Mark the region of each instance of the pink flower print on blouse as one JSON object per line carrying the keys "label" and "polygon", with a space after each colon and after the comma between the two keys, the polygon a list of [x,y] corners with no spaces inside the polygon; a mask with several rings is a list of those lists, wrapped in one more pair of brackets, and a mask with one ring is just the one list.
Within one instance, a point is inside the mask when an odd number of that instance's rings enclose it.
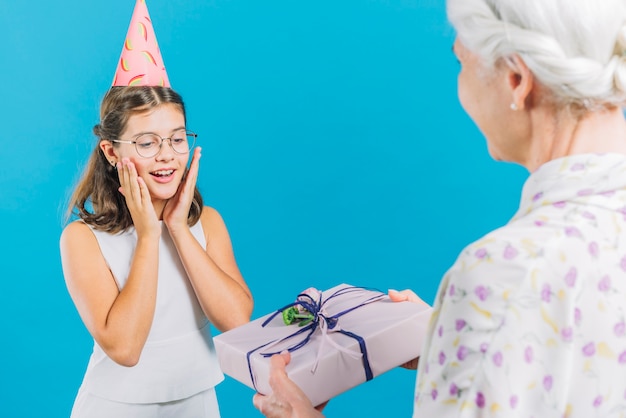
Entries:
{"label": "pink flower print on blouse", "polygon": [[482,286],[477,286],[475,289],[475,293],[478,298],[482,301],[485,301],[489,295],[489,289],[481,285]]}
{"label": "pink flower print on blouse", "polygon": [[593,406],[597,408],[598,407],[602,404],[603,398],[602,396],[598,396],[594,399]]}
{"label": "pink flower print on blouse", "polygon": [[492,359],[494,363],[497,367],[501,367],[503,360],[503,356],[501,352],[499,351],[493,355]]}
{"label": "pink flower print on blouse", "polygon": [[582,197],[584,196],[588,196],[594,194],[594,189],[588,188],[586,189],[578,190],[577,195]]}
{"label": "pink flower print on blouse", "polygon": [[589,253],[594,257],[597,257],[598,255],[598,249],[599,251],[598,244],[594,241],[593,241],[589,243],[588,248]]}
{"label": "pink flower print on blouse", "polygon": [[623,271],[626,271],[626,256],[625,256],[621,259],[620,266]]}
{"label": "pink flower print on blouse", "polygon": [[550,391],[552,387],[553,383],[553,377],[550,375],[546,375],[543,380],[543,384],[544,388],[546,391]]}
{"label": "pink flower print on blouse", "polygon": [[465,346],[461,345],[457,351],[457,356],[458,360],[462,361],[466,358],[469,353],[469,349]]}
{"label": "pink flower print on blouse", "polygon": [[583,217],[590,220],[595,220],[596,218],[596,217],[593,213],[586,211],[585,210],[582,214]]}
{"label": "pink flower print on blouse", "polygon": [[524,358],[527,363],[532,363],[533,359],[533,350],[531,346],[527,346],[524,352]]}
{"label": "pink flower print on blouse", "polygon": [[518,254],[518,251],[514,247],[509,244],[507,244],[504,251],[503,256],[506,260],[510,260],[515,258]]}
{"label": "pink flower print on blouse", "polygon": [[573,287],[576,283],[577,275],[577,271],[576,267],[572,267],[567,273],[565,277],[565,282],[568,287]]}
{"label": "pink flower print on blouse", "polygon": [[456,396],[458,393],[458,388],[455,383],[451,383],[450,387],[449,392],[451,396]]}
{"label": "pink flower print on blouse", "polygon": [[465,326],[466,325],[466,321],[462,319],[457,319],[455,324],[455,328],[457,332],[462,330]]}
{"label": "pink flower print on blouse", "polygon": [[438,336],[441,337],[442,337],[443,331],[443,326],[439,326],[438,331]]}
{"label": "pink flower print on blouse", "polygon": [[482,259],[486,258],[488,254],[485,248],[478,248],[480,249],[476,250],[475,254],[474,254],[476,258]]}
{"label": "pink flower print on blouse", "polygon": [[431,397],[432,395],[433,400],[436,400],[438,395],[438,391],[437,390],[433,388],[431,392]]}
{"label": "pink flower print on blouse", "polygon": [[543,196],[543,192],[539,192],[537,193],[533,196],[532,201],[535,202],[538,200]]}
{"label": "pink flower print on blouse", "polygon": [[582,349],[583,354],[588,357],[590,357],[594,355],[595,353],[595,345],[593,342],[589,342],[591,343],[586,344]]}
{"label": "pink flower print on blouse", "polygon": [[482,343],[480,346],[480,352],[484,354],[488,351],[489,345],[488,343]]}
{"label": "pink flower print on blouse", "polygon": [[570,170],[575,172],[576,171],[581,171],[585,169],[585,164],[581,163],[575,163],[570,169]]}
{"label": "pink flower print on blouse", "polygon": [[615,335],[619,337],[624,336],[624,335],[626,331],[626,323],[623,321],[621,321],[614,326],[613,330]]}
{"label": "pink flower print on blouse", "polygon": [[601,279],[598,284],[598,290],[602,292],[606,292],[610,290],[611,286],[611,281],[610,276],[606,275],[601,278]]}
{"label": "pink flower print on blouse", "polygon": [[575,227],[566,227],[565,230],[566,235],[569,237],[582,238],[582,235],[579,229]]}
{"label": "pink flower print on blouse", "polygon": [[566,202],[564,201],[559,201],[561,202],[557,202],[553,203],[553,207],[560,209],[562,209],[566,207]]}
{"label": "pink flower print on blouse", "polygon": [[572,341],[573,331],[571,327],[566,327],[561,330],[561,336],[563,340],[563,341],[568,342]]}
{"label": "pink flower print on blouse", "polygon": [[576,325],[580,325],[582,318],[582,314],[579,308],[575,308],[574,313],[574,321]]}
{"label": "pink flower print on blouse", "polygon": [[513,394],[510,398],[509,403],[511,408],[514,409],[515,409],[518,403],[518,396],[514,395]]}
{"label": "pink flower print on blouse", "polygon": [[444,352],[442,351],[441,350],[438,357],[439,365],[443,365],[444,364],[446,360],[446,356]]}
{"label": "pink flower print on blouse", "polygon": [[485,398],[483,393],[482,392],[478,392],[476,398],[476,404],[480,409],[484,408],[485,404]]}
{"label": "pink flower print on blouse", "polygon": [[[624,351],[619,355],[618,362],[621,364],[625,364],[626,362],[626,351]],[[626,393],[625,394],[626,396]]]}
{"label": "pink flower print on blouse", "polygon": [[544,285],[541,292],[541,298],[544,302],[549,303],[550,303],[551,297],[551,289],[549,284],[544,284]]}
{"label": "pink flower print on blouse", "polygon": [[449,296],[454,296],[455,294],[455,288],[454,284],[451,284],[449,288],[449,293],[448,291]]}

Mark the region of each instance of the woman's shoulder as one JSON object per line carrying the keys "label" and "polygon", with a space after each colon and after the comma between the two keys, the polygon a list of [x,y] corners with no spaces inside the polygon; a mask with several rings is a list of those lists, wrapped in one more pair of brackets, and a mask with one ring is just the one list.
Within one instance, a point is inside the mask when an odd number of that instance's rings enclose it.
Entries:
{"label": "woman's shoulder", "polygon": [[484,235],[464,248],[462,256],[488,259],[494,262],[503,261],[510,262],[529,258],[520,256],[531,256],[540,253],[544,256],[550,253],[551,249],[560,249],[565,237],[564,232],[565,226],[524,220],[511,222]]}
{"label": "woman's shoulder", "polygon": [[202,210],[201,216],[200,218],[202,222],[203,227],[209,226],[214,223],[223,223],[223,219],[221,215],[218,210],[213,207],[209,206],[204,206]]}
{"label": "woman's shoulder", "polygon": [[525,285],[528,277],[533,277],[543,271],[553,271],[567,268],[565,264],[561,262],[564,251],[571,250],[565,241],[565,234],[561,233],[559,227],[549,227],[513,222],[488,233],[479,239],[466,246],[460,254],[455,263],[448,272],[451,282],[477,288],[481,286],[512,290]]}
{"label": "woman's shoulder", "polygon": [[216,209],[210,206],[204,206],[201,215],[200,220],[203,231],[208,243],[210,240],[210,238],[220,236],[224,234],[228,235],[227,229],[224,221],[220,212]]}
{"label": "woman's shoulder", "polygon": [[61,242],[72,242],[76,241],[81,242],[94,242],[99,241],[105,237],[108,239],[115,238],[126,233],[126,234],[130,232],[130,230],[124,231],[121,233],[112,233],[91,225],[79,219],[71,222],[66,225],[61,234]]}
{"label": "woman's shoulder", "polygon": [[95,253],[96,251],[99,252],[99,245],[92,228],[81,220],[77,220],[66,225],[61,234],[60,243],[61,253],[66,255],[70,254],[88,256]]}
{"label": "woman's shoulder", "polygon": [[91,229],[86,223],[81,220],[74,220],[66,225],[63,230],[61,234],[61,240],[76,239],[82,238],[84,237],[93,236]]}

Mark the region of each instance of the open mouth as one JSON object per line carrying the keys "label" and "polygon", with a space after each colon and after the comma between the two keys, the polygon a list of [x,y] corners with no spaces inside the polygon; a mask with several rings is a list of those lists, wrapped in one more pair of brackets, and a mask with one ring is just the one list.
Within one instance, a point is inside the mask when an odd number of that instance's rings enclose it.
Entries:
{"label": "open mouth", "polygon": [[165,178],[171,176],[174,172],[174,170],[159,170],[149,173],[153,176],[161,178]]}

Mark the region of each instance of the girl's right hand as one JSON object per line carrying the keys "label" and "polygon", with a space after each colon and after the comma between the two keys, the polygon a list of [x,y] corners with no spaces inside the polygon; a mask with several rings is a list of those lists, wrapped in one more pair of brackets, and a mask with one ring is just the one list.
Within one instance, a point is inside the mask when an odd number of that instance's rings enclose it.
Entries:
{"label": "girl's right hand", "polygon": [[161,231],[161,227],[152,203],[149,190],[143,179],[138,176],[134,163],[127,158],[123,158],[122,161],[117,163],[117,168],[120,185],[119,191],[124,196],[134,224],[138,237],[148,235],[160,236]]}

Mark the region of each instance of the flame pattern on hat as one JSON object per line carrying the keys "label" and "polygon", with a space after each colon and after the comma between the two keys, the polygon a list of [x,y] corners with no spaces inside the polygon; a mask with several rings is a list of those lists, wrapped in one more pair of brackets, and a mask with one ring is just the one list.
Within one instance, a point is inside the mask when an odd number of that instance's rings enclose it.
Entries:
{"label": "flame pattern on hat", "polygon": [[171,87],[169,82],[150,17],[144,0],[137,0],[122,51],[113,82],[112,86],[156,86]]}

